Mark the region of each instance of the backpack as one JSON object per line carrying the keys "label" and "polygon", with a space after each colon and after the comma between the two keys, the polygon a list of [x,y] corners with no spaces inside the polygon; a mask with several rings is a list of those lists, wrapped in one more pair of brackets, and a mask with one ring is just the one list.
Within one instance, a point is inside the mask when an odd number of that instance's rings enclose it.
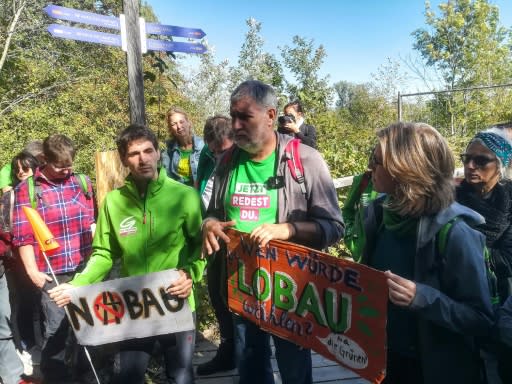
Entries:
{"label": "backpack", "polygon": [[287,158],[287,164],[293,179],[299,184],[302,193],[306,196],[306,191],[304,175],[304,169],[300,159],[299,146],[302,140],[295,138],[288,142],[285,148],[284,152]]}
{"label": "backpack", "polygon": [[[488,248],[484,245],[484,258],[487,280],[491,297],[491,302],[494,307],[498,305],[500,301],[498,292],[497,279],[496,275],[490,266],[490,253]],[[446,248],[448,237],[450,230],[454,223],[460,219],[460,217],[455,217],[444,225],[439,231],[437,237],[437,251],[438,257],[443,257]],[[441,265],[443,264],[443,260],[439,260],[441,261]]]}
{"label": "backpack", "polygon": [[[37,209],[37,197],[40,193],[38,190],[39,186],[36,185],[33,176],[31,176],[27,179],[29,198],[30,202],[33,209]],[[92,197],[92,192],[89,190],[87,181],[85,175],[81,173],[76,173],[72,175],[80,186],[82,192],[89,201]]]}
{"label": "backpack", "polygon": [[364,225],[364,211],[370,202],[378,197],[378,192],[374,191],[372,186],[368,187],[371,182],[371,173],[366,172],[359,176],[355,176],[354,180],[345,202],[342,208],[343,217],[346,225],[345,232],[344,243],[352,255],[354,261],[359,262],[361,258],[366,240]]}

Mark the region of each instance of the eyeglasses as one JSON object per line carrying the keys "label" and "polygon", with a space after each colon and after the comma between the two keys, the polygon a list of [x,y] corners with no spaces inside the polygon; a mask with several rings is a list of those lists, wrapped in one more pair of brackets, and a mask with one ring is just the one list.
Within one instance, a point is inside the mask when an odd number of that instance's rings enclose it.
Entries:
{"label": "eyeglasses", "polygon": [[483,155],[473,155],[464,153],[464,154],[459,155],[461,160],[464,164],[468,164],[472,160],[474,164],[477,168],[482,168],[486,166],[488,164],[497,160],[498,159],[490,157]]}
{"label": "eyeglasses", "polygon": [[376,156],[375,150],[371,157],[371,166],[374,167],[378,165],[379,165],[383,166],[383,162],[378,160]]}
{"label": "eyeglasses", "polygon": [[60,171],[70,170],[72,169],[72,165],[68,166],[64,166],[60,167],[52,163],[47,163],[57,172],[62,172]]}

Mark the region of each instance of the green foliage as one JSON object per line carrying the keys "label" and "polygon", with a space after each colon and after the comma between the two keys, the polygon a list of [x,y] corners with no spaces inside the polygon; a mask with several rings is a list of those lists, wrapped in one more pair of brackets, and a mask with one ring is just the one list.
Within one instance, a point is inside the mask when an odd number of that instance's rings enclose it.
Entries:
{"label": "green foliage", "polygon": [[510,66],[510,50],[505,39],[509,33],[505,28],[499,26],[499,10],[497,6],[491,4],[486,0],[456,0],[440,4],[439,8],[441,15],[437,17],[430,7],[429,1],[426,5],[426,23],[431,30],[420,28],[413,32],[415,40],[414,48],[418,50],[428,65],[433,66],[440,70],[446,85],[452,88],[492,82],[498,83],[508,77],[506,73]]}
{"label": "green foliage", "polygon": [[[512,76],[510,41],[510,31],[499,25],[499,8],[485,0],[454,0],[439,5],[440,15],[436,15],[430,7],[430,3],[426,2],[426,23],[429,28],[420,28],[413,32],[415,40],[414,47],[421,55],[427,65],[437,70],[444,82],[444,88],[455,89],[484,85],[509,83]],[[455,92],[437,96],[432,103],[433,111],[437,116],[445,115],[439,119],[442,124],[441,129],[443,133],[453,135],[457,133],[462,135],[479,130],[493,122],[510,116],[501,105],[510,105],[506,103],[497,106],[495,93],[474,91],[470,93]],[[510,100],[510,91],[500,90],[501,96]]]}
{"label": "green foliage", "polygon": [[217,324],[217,321],[211,304],[209,299],[209,295],[206,282],[206,275],[201,282],[194,284],[196,303],[196,307],[198,330],[201,331],[208,329]]}
{"label": "green foliage", "polygon": [[281,93],[283,89],[284,76],[281,65],[273,55],[263,51],[264,40],[261,36],[261,23],[252,18],[245,20],[249,30],[245,36],[245,40],[239,53],[238,66],[230,69],[230,78],[231,90],[244,80],[254,79],[262,81],[271,85],[276,89],[277,93]]}
{"label": "green foliage", "polygon": [[313,39],[307,40],[299,36],[293,36],[293,46],[284,45],[281,49],[281,54],[285,67],[289,69],[296,81],[295,83],[287,82],[287,89],[290,99],[300,99],[306,110],[314,114],[323,112],[329,109],[332,99],[332,89],[328,84],[328,76],[324,78],[320,78],[319,71],[327,54],[323,46],[315,48]]}

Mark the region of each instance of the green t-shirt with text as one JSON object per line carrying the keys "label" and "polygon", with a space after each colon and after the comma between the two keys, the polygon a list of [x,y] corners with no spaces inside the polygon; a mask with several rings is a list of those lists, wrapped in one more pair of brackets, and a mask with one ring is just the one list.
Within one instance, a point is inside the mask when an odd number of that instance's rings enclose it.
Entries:
{"label": "green t-shirt with text", "polygon": [[274,177],[276,156],[274,152],[265,159],[261,161],[251,161],[246,151],[241,150],[240,153],[240,159],[238,167],[234,169],[230,182],[228,192],[225,198],[226,211],[228,219],[236,221],[235,229],[249,233],[256,227],[265,223],[275,223],[277,219],[277,189],[267,189],[268,179]]}

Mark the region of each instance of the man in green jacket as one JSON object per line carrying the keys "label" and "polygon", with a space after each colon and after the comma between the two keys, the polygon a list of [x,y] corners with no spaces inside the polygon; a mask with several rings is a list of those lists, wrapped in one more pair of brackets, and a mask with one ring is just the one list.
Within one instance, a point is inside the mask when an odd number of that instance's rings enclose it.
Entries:
{"label": "man in green jacket", "polygon": [[[83,272],[77,274],[69,284],[63,284],[50,291],[50,295],[60,307],[70,302],[68,290],[73,286],[82,286],[102,281],[111,269],[114,259],[120,258],[122,276],[133,276],[175,268],[180,272],[180,278],[169,285],[167,292],[180,298],[188,298],[190,306],[194,310],[193,284],[202,278],[205,262],[200,258],[201,248],[200,228],[201,224],[200,202],[197,191],[167,177],[165,169],[158,169],[157,164],[160,157],[157,139],[153,132],[144,126],[131,125],[119,135],[117,142],[118,152],[123,163],[130,171],[124,186],[107,194],[98,218],[92,254]],[[144,383],[144,375],[154,344],[158,341],[163,350],[168,379],[180,384],[193,382],[192,358],[195,340],[195,330],[125,341],[120,343],[119,359],[120,363],[115,382],[122,383]]]}

